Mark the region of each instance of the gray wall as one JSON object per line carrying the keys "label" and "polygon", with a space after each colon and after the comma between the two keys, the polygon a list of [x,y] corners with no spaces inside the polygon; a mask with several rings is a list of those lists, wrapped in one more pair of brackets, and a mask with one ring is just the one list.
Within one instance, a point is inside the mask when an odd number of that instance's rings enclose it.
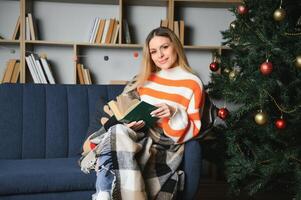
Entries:
{"label": "gray wall", "polygon": [[[89,34],[95,17],[108,18],[119,18],[118,6],[112,5],[68,3],[37,1],[34,4],[34,17],[37,19],[40,39],[54,41],[88,42],[89,38]],[[80,47],[79,52],[79,60],[92,72],[92,81],[95,83],[107,83],[111,80],[128,80],[138,72],[141,60],[142,49],[99,48],[93,47]],[[230,23],[234,18],[226,8],[213,8],[189,7],[177,7],[175,19],[184,19],[187,30],[185,39],[188,44],[193,45],[220,45],[222,41],[220,31],[227,29]],[[125,12],[132,32],[134,43],[142,44],[149,31],[155,27],[159,26],[160,20],[166,18],[166,8],[158,6],[127,6]],[[74,83],[75,70],[73,64],[73,50],[72,46],[61,46],[35,45],[33,51],[40,54],[46,53],[53,69],[55,76],[59,83]],[[7,38],[11,38],[17,18],[19,14],[19,6],[17,1],[0,0],[0,35]],[[211,51],[199,50],[186,50],[190,64],[200,76],[204,83],[208,83],[210,71],[208,66],[212,59]],[[0,43],[0,77],[2,78],[6,63],[9,58],[19,58],[18,45],[9,45]],[[138,59],[133,56],[134,52],[138,52]],[[109,60],[105,61],[103,56],[108,56]],[[16,53],[11,53],[11,49],[16,49]]]}

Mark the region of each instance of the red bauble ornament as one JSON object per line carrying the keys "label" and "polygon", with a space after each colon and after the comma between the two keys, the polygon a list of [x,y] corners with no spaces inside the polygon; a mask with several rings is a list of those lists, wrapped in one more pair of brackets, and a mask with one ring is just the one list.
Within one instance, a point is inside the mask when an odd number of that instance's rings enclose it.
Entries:
{"label": "red bauble ornament", "polygon": [[211,71],[215,72],[216,71],[219,69],[219,65],[218,62],[215,61],[209,64],[211,65],[209,66]]}
{"label": "red bauble ornament", "polygon": [[244,5],[240,4],[242,5],[238,5],[237,8],[237,12],[241,15],[243,15],[247,13],[248,12],[248,8]]}
{"label": "red bauble ornament", "polygon": [[229,113],[228,109],[224,107],[225,108],[220,108],[217,112],[218,117],[219,117],[224,120],[228,117]]}
{"label": "red bauble ornament", "polygon": [[275,126],[279,129],[284,129],[286,126],[286,121],[284,119],[280,118],[281,119],[277,119],[275,122]]}
{"label": "red bauble ornament", "polygon": [[271,62],[267,61],[263,63],[262,63],[260,67],[260,72],[264,75],[268,75],[272,72],[273,68],[273,66]]}

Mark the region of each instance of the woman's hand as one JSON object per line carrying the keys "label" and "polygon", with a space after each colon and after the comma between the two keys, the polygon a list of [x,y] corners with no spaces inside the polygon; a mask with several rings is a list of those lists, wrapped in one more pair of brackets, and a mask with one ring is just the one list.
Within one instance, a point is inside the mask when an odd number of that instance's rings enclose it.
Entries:
{"label": "woman's hand", "polygon": [[135,131],[136,131],[144,127],[145,126],[145,122],[142,120],[138,121],[134,121],[127,124],[126,122],[125,125]]}
{"label": "woman's hand", "polygon": [[171,106],[164,103],[162,103],[154,105],[158,107],[158,108],[150,113],[152,115],[150,116],[161,118],[171,117],[174,113],[175,112],[175,108]]}

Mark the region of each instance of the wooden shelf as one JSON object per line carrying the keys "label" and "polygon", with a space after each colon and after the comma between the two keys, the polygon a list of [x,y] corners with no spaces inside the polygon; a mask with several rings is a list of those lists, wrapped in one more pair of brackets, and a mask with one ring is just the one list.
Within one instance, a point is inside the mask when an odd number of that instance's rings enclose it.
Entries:
{"label": "wooden shelf", "polygon": [[20,40],[12,40],[4,39],[0,39],[0,44],[19,44],[20,42]]}
{"label": "wooden shelf", "polygon": [[[80,42],[68,42],[50,41],[36,40],[34,41],[25,41],[26,44],[45,45],[49,45],[66,46],[73,46],[75,45],[85,47],[92,47],[109,48],[113,48],[132,49],[138,49],[136,48],[142,49],[144,45],[140,44],[100,44],[96,43]],[[230,49],[230,47],[224,46],[212,46],[194,45],[186,45],[185,44],[184,49],[193,50],[210,50],[208,51],[214,50],[218,50],[220,49],[225,50]]]}
{"label": "wooden shelf", "polygon": [[184,49],[193,50],[217,50],[222,49],[222,50],[226,49],[230,49],[229,47],[223,46],[206,46],[198,45],[200,46],[192,45],[186,45],[185,44]]}
{"label": "wooden shelf", "polygon": [[34,0],[37,1],[51,2],[55,2],[72,3],[79,3],[96,4],[102,4],[117,5],[119,4],[119,0]]}
{"label": "wooden shelf", "polygon": [[207,7],[212,7],[216,8],[223,7],[229,7],[237,4],[242,3],[242,0],[174,0],[175,4],[180,6],[184,6]]}

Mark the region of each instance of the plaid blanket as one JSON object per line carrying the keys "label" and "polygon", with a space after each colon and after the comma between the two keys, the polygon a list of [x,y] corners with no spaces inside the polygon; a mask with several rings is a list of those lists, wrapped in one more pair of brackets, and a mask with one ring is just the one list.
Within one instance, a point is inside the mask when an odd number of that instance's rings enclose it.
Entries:
{"label": "plaid blanket", "polygon": [[183,190],[184,180],[184,173],[178,169],[183,157],[184,145],[175,145],[171,140],[152,128],[148,133],[136,132],[123,125],[119,124],[110,128],[107,132],[103,133],[103,129],[102,129],[95,133],[91,140],[99,143],[95,149],[85,156],[82,159],[80,163],[82,171],[88,172],[92,169],[97,169],[96,162],[97,158],[108,144],[112,150],[113,171],[115,175],[115,180],[113,184],[112,195],[112,199],[121,200],[129,200],[158,199],[160,200],[175,199],[178,191]]}
{"label": "plaid blanket", "polygon": [[[87,173],[91,170],[98,170],[96,163],[98,156],[100,156],[102,151],[106,151],[108,147],[111,151],[113,166],[113,171],[115,175],[112,192],[112,200],[140,200],[151,199],[166,200],[175,199],[178,192],[184,190],[184,172],[178,169],[183,158],[184,148],[184,144],[176,144],[170,138],[165,136],[161,128],[150,128],[143,132],[136,132],[129,128],[121,124],[113,125],[107,132],[103,127],[92,135],[90,140],[94,143],[98,144],[94,149],[80,159],[81,170]],[[124,89],[123,94],[129,95],[132,98],[140,98],[134,86],[136,79],[134,78]]]}

